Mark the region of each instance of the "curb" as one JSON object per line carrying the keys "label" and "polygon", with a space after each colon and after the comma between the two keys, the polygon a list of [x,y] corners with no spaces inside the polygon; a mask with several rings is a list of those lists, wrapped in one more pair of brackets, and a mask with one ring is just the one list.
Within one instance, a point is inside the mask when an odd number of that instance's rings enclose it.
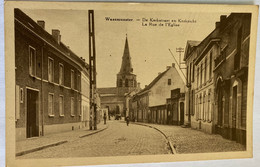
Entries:
{"label": "curb", "polygon": [[28,150],[23,151],[16,153],[16,156],[20,156],[30,153],[38,151],[46,148],[60,145],[68,142],[69,141],[65,140],[63,141],[62,141],[54,143],[39,147]]}
{"label": "curb", "polygon": [[[20,156],[30,153],[34,152],[47,148],[60,145],[69,142],[66,140],[62,141],[60,141],[55,143],[49,144],[39,147],[23,151],[16,153],[16,156]],[[99,132],[103,131],[108,128],[108,126],[104,128],[89,134],[83,135],[78,137],[81,138],[95,134]]]}
{"label": "curb", "polygon": [[93,135],[94,134],[98,133],[107,129],[108,127],[108,126],[104,128],[93,132],[94,133],[91,133],[79,136],[79,138],[82,138]]}
{"label": "curb", "polygon": [[160,132],[166,139],[170,148],[172,154],[177,154],[175,147],[174,148],[171,142],[168,138],[165,133],[164,133],[159,129],[150,125],[140,123],[134,122],[132,123],[134,124],[144,126],[155,129],[156,130]]}

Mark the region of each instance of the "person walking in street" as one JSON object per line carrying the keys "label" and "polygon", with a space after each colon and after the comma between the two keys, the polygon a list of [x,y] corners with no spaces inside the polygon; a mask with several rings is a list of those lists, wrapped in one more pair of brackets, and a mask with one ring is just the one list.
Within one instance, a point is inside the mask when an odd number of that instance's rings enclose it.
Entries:
{"label": "person walking in street", "polygon": [[106,124],[106,121],[107,117],[105,112],[103,117],[104,121],[104,124]]}
{"label": "person walking in street", "polygon": [[129,117],[127,115],[126,119],[127,127],[129,124]]}

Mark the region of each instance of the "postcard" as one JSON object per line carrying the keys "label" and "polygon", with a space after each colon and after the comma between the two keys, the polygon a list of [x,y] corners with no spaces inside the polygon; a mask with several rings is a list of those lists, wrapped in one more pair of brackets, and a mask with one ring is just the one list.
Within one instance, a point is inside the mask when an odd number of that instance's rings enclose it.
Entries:
{"label": "postcard", "polygon": [[5,2],[5,43],[6,85],[6,152],[7,166],[58,166],[120,164],[211,160],[253,158],[253,106],[258,6],[250,5],[222,5],[154,3],[117,3],[73,2],[9,2]]}

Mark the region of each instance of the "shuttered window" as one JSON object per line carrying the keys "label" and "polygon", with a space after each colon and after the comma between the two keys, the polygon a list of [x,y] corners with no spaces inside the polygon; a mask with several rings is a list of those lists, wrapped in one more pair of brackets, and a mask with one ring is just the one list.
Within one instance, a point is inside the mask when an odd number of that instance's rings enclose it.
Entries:
{"label": "shuttered window", "polygon": [[53,59],[49,57],[48,60],[48,81],[50,82],[54,82],[54,60]]}
{"label": "shuttered window", "polygon": [[20,86],[18,85],[16,85],[15,98],[15,120],[21,119],[20,118],[20,98],[21,100],[20,93]]}
{"label": "shuttered window", "polygon": [[74,103],[74,99],[75,98],[71,97],[71,116],[75,116],[75,112],[74,109],[75,108]]}
{"label": "shuttered window", "polygon": [[36,76],[36,52],[34,48],[30,46],[29,47],[29,74],[32,76]]}
{"label": "shuttered window", "polygon": [[49,116],[54,116],[54,101],[52,100],[54,100],[53,96],[54,98],[54,94],[50,93],[49,92],[48,99],[48,112]]}
{"label": "shuttered window", "polygon": [[59,97],[59,112],[60,116],[64,116],[64,98],[61,94]]}

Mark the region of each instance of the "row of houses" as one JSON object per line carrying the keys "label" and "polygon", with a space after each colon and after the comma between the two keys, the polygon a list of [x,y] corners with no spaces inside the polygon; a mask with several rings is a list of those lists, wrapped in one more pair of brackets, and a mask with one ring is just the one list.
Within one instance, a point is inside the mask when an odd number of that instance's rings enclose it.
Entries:
{"label": "row of houses", "polygon": [[126,94],[128,116],[134,121],[163,124],[176,125],[182,125],[203,131],[207,133],[213,133],[222,135],[225,138],[236,141],[245,145],[246,143],[246,129],[248,70],[251,14],[247,13],[231,13],[228,17],[225,15],[220,16],[220,21],[215,23],[215,28],[206,38],[201,41],[196,41],[188,40],[186,45],[184,59],[187,68],[185,80],[183,80],[182,73],[173,65],[160,74],[147,86],[143,90],[133,93]]}
{"label": "row of houses", "polygon": [[[84,59],[79,57],[68,48],[61,40],[61,35],[59,30],[53,30],[51,35],[45,29],[45,21],[39,21],[36,22],[19,9],[14,9],[15,17],[15,57],[16,101],[15,119],[16,133],[16,140],[19,140],[54,133],[78,129],[89,126],[90,116],[90,111],[89,66]],[[100,100],[97,94],[97,111],[100,112]]]}

